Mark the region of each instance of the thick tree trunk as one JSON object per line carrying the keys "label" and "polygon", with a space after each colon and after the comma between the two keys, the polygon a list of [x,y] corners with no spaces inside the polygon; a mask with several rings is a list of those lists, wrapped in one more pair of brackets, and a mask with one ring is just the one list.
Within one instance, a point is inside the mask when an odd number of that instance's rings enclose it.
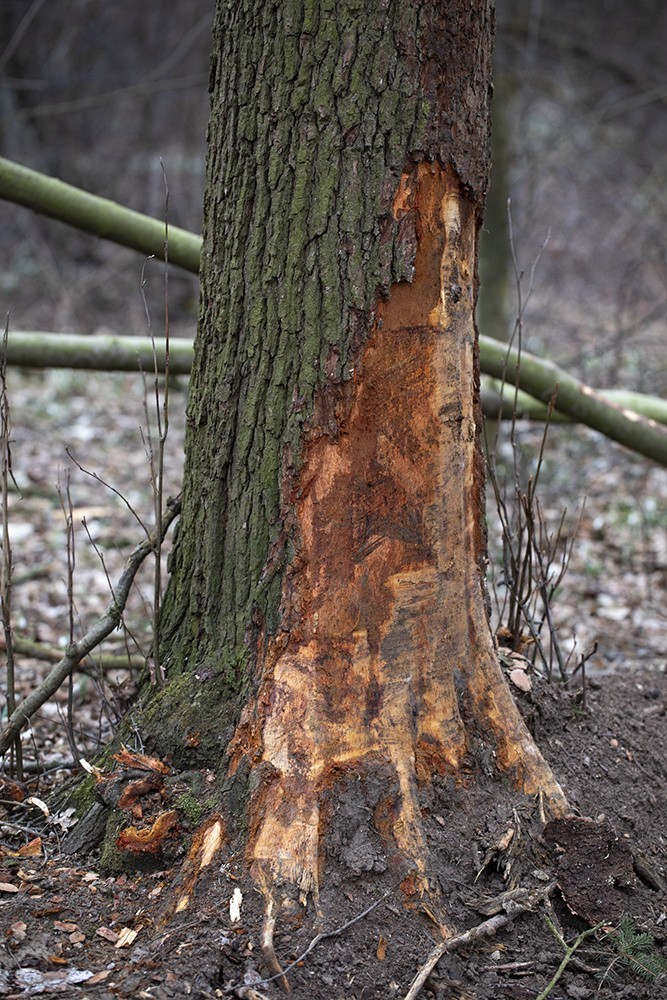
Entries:
{"label": "thick tree trunk", "polygon": [[357,808],[357,864],[375,871],[389,865],[423,874],[429,864],[419,797],[437,775],[470,773],[470,752],[483,748],[523,794],[543,794],[555,812],[564,808],[564,796],[526,729],[500,673],[486,615],[484,586],[483,473],[479,450],[478,368],[473,315],[476,286],[476,245],[487,179],[490,6],[487,0],[288,3],[219,2],[215,31],[201,312],[191,387],[183,511],[163,620],[161,659],[168,680],[148,711],[147,728],[156,747],[185,755],[192,746],[224,770],[235,803],[247,788],[247,854],[262,884],[286,882],[317,894],[322,852],[342,789],[358,778]]}

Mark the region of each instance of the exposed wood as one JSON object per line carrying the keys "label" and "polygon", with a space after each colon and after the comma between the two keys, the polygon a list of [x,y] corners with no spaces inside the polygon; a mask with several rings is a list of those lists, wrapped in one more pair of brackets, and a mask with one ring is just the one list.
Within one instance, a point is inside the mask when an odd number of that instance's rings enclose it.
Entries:
{"label": "exposed wood", "polygon": [[272,881],[298,884],[304,893],[318,891],[318,857],[322,804],[341,771],[383,767],[397,803],[390,813],[391,834],[401,853],[423,875],[429,862],[420,816],[417,785],[437,773],[457,773],[468,745],[454,682],[458,674],[465,680],[477,717],[495,743],[497,764],[511,773],[520,792],[544,794],[555,812],[564,808],[565,798],[527,731],[500,674],[486,616],[480,560],[483,544],[478,516],[481,484],[476,439],[476,414],[471,388],[475,374],[475,337],[472,319],[475,219],[453,171],[431,164],[419,164],[400,181],[394,204],[396,214],[416,213],[417,251],[413,281],[395,285],[386,303],[379,303],[374,331],[355,364],[353,401],[338,437],[317,436],[308,444],[303,464],[291,485],[299,543],[292,569],[285,575],[282,598],[284,632],[266,640],[258,698],[246,712],[234,746],[235,759],[252,752],[252,741],[261,745],[261,779],[250,803],[250,855]]}

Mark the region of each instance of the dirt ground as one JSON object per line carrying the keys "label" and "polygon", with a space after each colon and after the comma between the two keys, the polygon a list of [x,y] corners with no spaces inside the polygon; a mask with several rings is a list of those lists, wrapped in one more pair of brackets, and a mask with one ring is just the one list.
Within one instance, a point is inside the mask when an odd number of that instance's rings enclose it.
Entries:
{"label": "dirt ground", "polygon": [[[594,818],[594,829],[614,828],[606,852],[597,840],[587,858],[586,825],[575,827],[574,843],[568,847],[563,831],[531,841],[529,835],[536,822],[535,803],[507,803],[502,784],[479,771],[477,784],[468,790],[443,784],[423,806],[435,869],[431,874],[458,932],[479,925],[504,906],[491,902],[503,892],[522,887],[534,892],[554,880],[559,884],[548,903],[539,903],[490,937],[442,958],[422,989],[423,997],[527,1000],[542,995],[565,955],[556,931],[570,944],[592,922],[605,921],[605,926],[582,942],[549,995],[553,1000],[624,997],[639,1000],[667,995],[667,978],[646,982],[636,970],[667,967],[667,766],[664,753],[667,712],[667,677],[661,671],[611,675],[589,683],[585,705],[553,685],[539,687],[523,699],[524,713],[580,815]],[[282,996],[278,983],[258,983],[269,973],[262,959],[259,929],[262,902],[233,853],[204,873],[187,910],[164,922],[179,892],[173,867],[132,876],[105,873],[96,854],[73,857],[60,853],[54,833],[44,838],[37,856],[4,853],[0,873],[0,996],[144,997]],[[284,968],[305,952],[317,932],[325,935],[288,975],[294,998],[336,1000],[405,997],[411,982],[437,941],[434,925],[388,873],[351,872],[340,864],[345,855],[340,844],[329,849],[330,878],[321,895],[321,922],[296,915],[277,921],[275,953]],[[631,918],[633,931],[649,933],[654,940],[647,952],[637,952],[634,970],[629,959],[632,949],[617,932],[623,914]],[[375,903],[373,910],[337,935],[331,934]],[[229,904],[242,891],[238,920],[232,921]],[[605,875],[605,855],[615,853],[616,868]],[[590,878],[596,879],[595,899],[585,898]],[[514,843],[506,844],[508,830],[514,830]]]}

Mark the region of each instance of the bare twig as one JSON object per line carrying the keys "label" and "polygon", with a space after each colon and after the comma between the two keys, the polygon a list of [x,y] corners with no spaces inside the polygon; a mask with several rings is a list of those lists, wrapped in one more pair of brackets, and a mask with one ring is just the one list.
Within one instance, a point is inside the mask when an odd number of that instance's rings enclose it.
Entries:
{"label": "bare twig", "polygon": [[135,575],[146,557],[153,551],[156,545],[161,544],[168,529],[180,512],[181,503],[180,497],[168,502],[167,510],[163,518],[163,533],[159,541],[156,533],[151,534],[133,550],[113,591],[113,600],[105,613],[84,635],[79,641],[70,643],[62,659],[47,676],[13,712],[0,736],[0,754],[4,754],[19,734],[24,723],[53,695],[68,676],[91,651],[119,625]]}
{"label": "bare twig", "polygon": [[[74,641],[74,571],[76,563],[76,555],[73,516],[73,508],[70,489],[70,472],[68,468],[65,473],[65,492],[64,496],[59,482],[57,490],[66,523],[67,561],[67,587],[68,607],[69,641],[70,646]],[[75,760],[80,757],[74,733],[73,710],[73,673],[70,673],[68,679],[67,720],[67,737],[71,752]]]}
{"label": "bare twig", "polygon": [[[12,472],[10,438],[11,431],[9,403],[6,384],[7,343],[9,327],[8,318],[5,325],[0,356],[0,485],[2,516],[2,558],[0,562],[0,614],[2,618],[7,660],[7,713],[9,717],[16,709],[15,663],[11,621],[12,607],[12,579],[13,567],[12,552],[9,533],[9,507],[8,500],[10,479],[16,485]],[[19,733],[14,740],[13,752],[15,756],[16,772],[19,781],[23,779],[22,747]]]}
{"label": "bare twig", "polygon": [[[268,978],[259,981],[253,986],[263,986],[275,980],[283,977],[305,959],[321,941],[338,936],[355,924],[363,919],[380,905],[396,890],[392,887],[364,910],[337,928],[317,934],[311,941],[306,949],[295,959],[280,972],[275,974]],[[226,992],[234,994],[238,987],[231,986]]]}
{"label": "bare twig", "polygon": [[117,496],[118,496],[141,527],[145,533],[147,538],[150,537],[150,533],[137,512],[123,494],[123,493],[100,477],[96,472],[89,470],[80,464],[66,446],[65,451],[71,460],[81,472],[98,482]]}
{"label": "bare twig", "polygon": [[578,935],[573,944],[568,946],[553,924],[549,917],[545,915],[545,920],[549,928],[559,942],[565,949],[565,954],[559,966],[554,975],[543,991],[538,994],[535,1000],[545,1000],[554,988],[568,965],[571,961],[575,950],[589,937],[593,935],[602,927],[609,923],[605,921],[600,922],[593,927],[589,928]]}
{"label": "bare twig", "polygon": [[555,890],[555,882],[531,893],[523,901],[508,900],[505,905],[505,913],[498,914],[476,926],[460,934],[448,938],[436,945],[414,979],[404,1000],[415,1000],[429,976],[441,958],[446,954],[473,943],[482,938],[492,936],[500,929],[527,911],[533,910],[537,904],[547,898]]}

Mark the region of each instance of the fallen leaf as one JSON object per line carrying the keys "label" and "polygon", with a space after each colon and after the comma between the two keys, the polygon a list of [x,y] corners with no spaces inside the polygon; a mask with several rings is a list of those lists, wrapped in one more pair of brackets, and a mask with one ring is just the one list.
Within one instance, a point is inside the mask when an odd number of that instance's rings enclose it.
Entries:
{"label": "fallen leaf", "polygon": [[102,982],[111,975],[111,970],[104,970],[93,975],[88,981],[88,985],[94,985]]}
{"label": "fallen leaf", "polygon": [[19,887],[10,883],[0,882],[0,892],[11,893],[15,893],[19,892]]}
{"label": "fallen leaf", "polygon": [[64,933],[70,934],[79,930],[78,925],[75,923],[57,920],[53,922],[54,928]]}
{"label": "fallen leaf", "polygon": [[96,935],[112,943],[112,944],[116,944],[118,940],[119,936],[116,932],[104,926],[101,927],[96,930]]}
{"label": "fallen leaf", "polygon": [[383,961],[386,957],[388,941],[382,934],[379,938],[376,951],[376,956],[378,960]]}
{"label": "fallen leaf", "polygon": [[11,937],[15,943],[20,943],[24,941],[26,937],[27,925],[25,922],[19,920],[12,924],[10,928]]}
{"label": "fallen leaf", "polygon": [[137,930],[126,927],[123,927],[118,936],[118,940],[116,941],[115,948],[127,947],[133,943],[139,932]]}
{"label": "fallen leaf", "polygon": [[7,799],[12,801],[21,802],[25,797],[25,793],[22,787],[15,782],[7,778],[3,778],[0,782],[0,798]]}
{"label": "fallen leaf", "polygon": [[41,856],[42,852],[42,841],[40,837],[36,837],[24,845],[17,851],[16,851],[14,856],[21,857],[32,857]]}
{"label": "fallen leaf", "polygon": [[81,943],[86,940],[86,935],[78,930],[77,931],[69,935],[69,939],[70,943],[74,944]]}
{"label": "fallen leaf", "polygon": [[524,668],[515,667],[509,673],[510,681],[520,690],[524,692],[528,692],[532,690],[532,683]]}
{"label": "fallen leaf", "polygon": [[46,817],[50,817],[50,811],[46,803],[41,799],[36,796],[30,796],[25,800],[26,804],[30,804],[34,806],[39,809]]}

